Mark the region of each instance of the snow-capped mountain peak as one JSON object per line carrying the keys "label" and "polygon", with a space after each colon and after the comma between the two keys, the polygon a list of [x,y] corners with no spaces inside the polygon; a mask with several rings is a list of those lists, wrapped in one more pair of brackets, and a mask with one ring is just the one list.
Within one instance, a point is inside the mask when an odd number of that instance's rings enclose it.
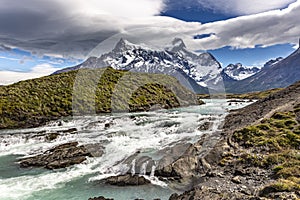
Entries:
{"label": "snow-capped mountain peak", "polygon": [[170,51],[177,52],[182,50],[186,50],[186,46],[184,42],[181,38],[175,38],[172,42],[172,49],[171,47]]}
{"label": "snow-capped mountain peak", "polygon": [[132,43],[129,42],[129,41],[122,38],[117,42],[117,43],[114,48],[113,51],[116,52],[122,52],[136,48],[138,47]]}
{"label": "snow-capped mountain peak", "polygon": [[264,67],[270,67],[276,64],[282,60],[284,59],[281,57],[277,57],[279,58],[269,60],[269,61],[264,64]]}
{"label": "snow-capped mountain peak", "polygon": [[[150,48],[144,45],[134,44],[122,38],[115,46],[113,50],[100,56],[101,57],[89,59],[79,66],[82,68],[98,68],[110,66],[116,69],[125,70],[130,70],[138,72],[155,73],[160,73],[175,76],[183,85],[187,86],[189,81],[193,80],[196,85],[213,88],[216,83],[210,80],[216,80],[220,74],[220,65],[216,59],[209,53],[205,53],[198,55],[193,52],[188,50],[182,39],[176,38],[172,41],[172,45],[164,49],[158,49]],[[188,80],[179,80],[183,78]]]}
{"label": "snow-capped mountain peak", "polygon": [[223,72],[230,77],[235,80],[242,80],[254,75],[255,74],[260,71],[260,69],[256,67],[248,67],[244,66],[240,63],[236,63],[238,64],[231,64],[227,66],[227,67],[223,69]]}

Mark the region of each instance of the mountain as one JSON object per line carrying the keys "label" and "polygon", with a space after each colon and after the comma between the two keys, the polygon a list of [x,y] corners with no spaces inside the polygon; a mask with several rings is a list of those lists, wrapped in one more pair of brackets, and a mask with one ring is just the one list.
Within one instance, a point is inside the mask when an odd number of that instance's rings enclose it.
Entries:
{"label": "mountain", "polygon": [[228,83],[226,85],[226,91],[232,93],[244,93],[257,91],[261,91],[276,88],[283,88],[288,86],[300,80],[300,49],[298,49],[290,55],[284,59],[279,58],[275,60],[268,62],[259,72],[252,76],[240,81]]}
{"label": "mountain", "polygon": [[146,111],[157,108],[172,108],[182,106],[194,105],[201,103],[198,99],[196,95],[185,88],[173,77],[160,74],[152,74],[129,72],[122,71],[111,68],[103,68],[99,69],[84,69],[79,71],[75,70],[68,72],[52,75],[45,77],[20,82],[10,85],[0,87],[0,129],[7,128],[12,128],[33,127],[40,126],[51,120],[73,115],[86,115],[99,113],[120,112],[127,111],[131,112],[136,111]]}
{"label": "mountain", "polygon": [[217,81],[211,82],[211,80],[216,80],[217,77],[220,77],[221,65],[210,53],[203,53],[198,55],[188,50],[182,39],[178,38],[175,38],[170,46],[164,49],[153,49],[146,46],[133,44],[126,40],[122,39],[116,44],[114,49],[111,51],[98,57],[93,57],[89,58],[82,64],[74,67],[61,70],[55,73],[64,72],[81,68],[100,68],[110,66],[115,69],[122,70],[127,70],[136,72],[155,73],[167,74],[176,77],[182,85],[198,93],[207,93],[208,91],[205,87],[212,89],[216,89]]}
{"label": "mountain", "polygon": [[279,58],[269,60],[269,61],[264,64],[264,67],[270,67],[279,62],[284,59],[281,57],[277,57]]}
{"label": "mountain", "polygon": [[241,64],[242,63],[239,63],[235,64],[231,64],[226,67],[222,70],[222,72],[231,78],[235,80],[242,80],[254,75],[255,74],[260,71],[260,69],[256,67],[246,67]]}

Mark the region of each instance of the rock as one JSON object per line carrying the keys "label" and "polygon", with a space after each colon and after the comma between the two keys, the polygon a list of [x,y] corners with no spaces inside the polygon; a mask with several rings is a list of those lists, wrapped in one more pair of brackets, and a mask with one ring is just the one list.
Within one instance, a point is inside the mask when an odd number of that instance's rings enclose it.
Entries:
{"label": "rock", "polygon": [[240,99],[232,99],[227,101],[229,103],[242,103],[247,101]]}
{"label": "rock", "polygon": [[22,168],[33,167],[43,167],[49,169],[53,169],[64,168],[75,164],[79,164],[86,160],[86,156],[94,156],[83,146],[78,146],[78,142],[70,142],[72,143],[68,143],[57,146],[39,155],[27,158],[21,159],[20,161],[20,165]]}
{"label": "rock", "polygon": [[180,196],[176,193],[175,193],[171,195],[169,199],[170,200],[178,200],[176,199]]}
{"label": "rock", "polygon": [[68,133],[73,134],[78,131],[77,130],[76,128],[70,128],[70,129],[59,131],[63,133]]}
{"label": "rock", "polygon": [[210,129],[213,124],[212,122],[205,122],[197,129],[201,131],[206,131]]}
{"label": "rock", "polygon": [[50,133],[46,135],[46,138],[49,142],[50,141],[57,139],[57,138],[59,135],[59,133]]}
{"label": "rock", "polygon": [[239,184],[243,183],[242,182],[239,176],[234,176],[236,177],[233,177],[231,181],[234,183]]}
{"label": "rock", "polygon": [[174,178],[175,180],[179,178],[185,178],[189,179],[194,176],[195,172],[199,170],[199,164],[201,164],[201,162],[198,157],[202,150],[202,147],[204,142],[206,138],[206,135],[203,135],[199,141],[194,144],[188,146],[184,153],[181,153],[182,155],[172,163],[156,170],[155,174],[158,176],[166,177],[170,178]]}
{"label": "rock", "polygon": [[82,146],[90,153],[92,157],[101,157],[104,153],[104,149],[102,145],[97,143],[95,144],[87,144]]}
{"label": "rock", "polygon": [[98,197],[90,198],[87,200],[115,200],[112,198],[106,198],[102,196]]}
{"label": "rock", "polygon": [[110,177],[106,179],[105,178],[105,183],[107,184],[119,186],[131,186],[146,185],[151,183],[150,181],[146,179],[142,176],[126,174],[127,175],[122,175]]}

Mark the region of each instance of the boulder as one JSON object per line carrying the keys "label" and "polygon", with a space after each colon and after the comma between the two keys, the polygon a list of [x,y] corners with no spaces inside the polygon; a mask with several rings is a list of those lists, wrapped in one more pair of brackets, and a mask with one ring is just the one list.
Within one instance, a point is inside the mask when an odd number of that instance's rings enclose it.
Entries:
{"label": "boulder", "polygon": [[49,169],[55,169],[64,168],[75,164],[79,164],[86,160],[86,156],[94,157],[92,156],[96,154],[91,154],[85,146],[78,146],[78,142],[72,142],[64,144],[55,147],[47,151],[42,154],[27,158],[21,159],[20,161],[20,165],[22,168],[35,167],[43,167]]}
{"label": "boulder", "polygon": [[115,200],[111,198],[106,198],[102,196],[98,197],[90,198],[87,200]]}
{"label": "boulder", "polygon": [[144,176],[135,175],[125,174],[127,175],[122,175],[110,177],[106,179],[105,178],[105,183],[107,184],[119,186],[134,186],[150,184],[151,182],[143,177]]}

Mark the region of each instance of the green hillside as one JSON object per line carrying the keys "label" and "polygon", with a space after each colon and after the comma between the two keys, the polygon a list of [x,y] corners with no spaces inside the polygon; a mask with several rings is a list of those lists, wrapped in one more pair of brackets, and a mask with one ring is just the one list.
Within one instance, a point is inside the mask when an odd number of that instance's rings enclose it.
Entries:
{"label": "green hillside", "polygon": [[156,108],[170,108],[199,103],[196,96],[180,85],[178,81],[174,78],[169,76],[158,74],[151,74],[135,73],[115,70],[109,67],[109,68],[96,69],[92,70],[90,69],[78,70],[20,82],[8,86],[0,87],[0,128],[10,128],[35,127],[44,124],[49,121],[68,116],[115,112],[123,112],[146,111]]}

